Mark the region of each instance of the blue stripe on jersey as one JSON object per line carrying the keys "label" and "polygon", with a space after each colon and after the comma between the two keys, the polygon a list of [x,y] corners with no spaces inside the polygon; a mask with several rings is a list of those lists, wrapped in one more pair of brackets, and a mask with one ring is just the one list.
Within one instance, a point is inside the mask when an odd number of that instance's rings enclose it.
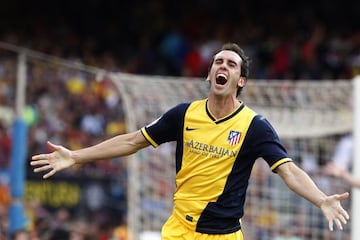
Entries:
{"label": "blue stripe on jersey", "polygon": [[158,145],[166,142],[175,141],[177,142],[176,153],[176,173],[181,169],[182,160],[183,142],[183,133],[184,121],[185,113],[191,103],[183,103],[174,107],[167,112],[160,118],[157,120],[156,124],[150,124],[144,128],[151,139],[149,139],[145,136],[152,145],[155,147],[157,146],[151,143],[153,141]]}
{"label": "blue stripe on jersey", "polygon": [[210,202],[203,211],[197,225],[197,231],[204,233],[220,233],[225,234],[240,229],[239,220],[244,214],[245,197],[251,172],[256,159],[262,158],[267,162],[269,166],[276,166],[273,170],[274,172],[279,165],[292,160],[288,156],[275,131],[268,121],[259,115],[253,119],[240,151],[237,157],[232,170],[229,176],[223,192],[216,202]]}

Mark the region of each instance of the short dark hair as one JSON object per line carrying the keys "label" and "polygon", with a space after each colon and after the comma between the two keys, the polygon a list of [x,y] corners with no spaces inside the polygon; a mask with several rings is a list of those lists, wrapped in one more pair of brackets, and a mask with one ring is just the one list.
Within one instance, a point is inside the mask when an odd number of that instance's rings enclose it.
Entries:
{"label": "short dark hair", "polygon": [[[230,42],[222,45],[221,51],[225,50],[232,51],[238,54],[242,60],[241,67],[240,77],[243,77],[247,79],[249,75],[250,61],[249,57],[245,54],[244,50],[237,44],[235,43]],[[243,87],[238,87],[237,91],[236,96],[239,96]],[[214,62],[214,56],[209,66],[209,71]]]}
{"label": "short dark hair", "polygon": [[240,46],[235,43],[227,43],[222,46],[221,50],[227,50],[232,51],[236,53],[240,56],[242,60],[241,67],[241,71],[240,76],[243,77],[248,78],[249,74],[250,60],[248,56],[247,57],[243,49],[239,47]]}

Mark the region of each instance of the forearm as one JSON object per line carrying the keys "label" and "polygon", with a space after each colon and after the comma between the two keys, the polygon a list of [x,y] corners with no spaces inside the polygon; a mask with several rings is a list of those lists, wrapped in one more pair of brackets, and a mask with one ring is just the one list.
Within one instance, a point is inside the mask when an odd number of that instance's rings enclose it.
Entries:
{"label": "forearm", "polygon": [[286,163],[279,166],[277,171],[289,188],[321,209],[324,215],[328,221],[330,231],[333,231],[333,226],[335,222],[338,228],[342,230],[342,224],[346,224],[349,217],[348,213],[342,207],[340,202],[348,198],[349,197],[349,193],[336,194],[328,196],[320,190],[309,176],[308,174],[298,167],[293,163]]}
{"label": "forearm", "polygon": [[93,146],[77,150],[72,151],[72,157],[76,164],[80,164],[98,160],[109,159],[122,156],[126,156],[132,154],[145,147],[149,145],[140,132],[141,131],[130,133],[116,136]]}
{"label": "forearm", "polygon": [[309,176],[309,175],[292,163],[283,164],[278,171],[279,174],[289,188],[296,193],[312,203],[316,206],[320,208],[322,204],[326,197],[326,194],[319,189],[314,182]]}

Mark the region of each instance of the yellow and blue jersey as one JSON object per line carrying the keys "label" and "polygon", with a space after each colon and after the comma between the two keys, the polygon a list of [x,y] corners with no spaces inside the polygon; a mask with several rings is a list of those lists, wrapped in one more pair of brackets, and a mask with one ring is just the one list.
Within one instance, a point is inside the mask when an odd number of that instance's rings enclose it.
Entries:
{"label": "yellow and blue jersey", "polygon": [[239,220],[244,214],[245,197],[252,168],[256,159],[263,158],[274,172],[279,165],[291,160],[281,143],[277,134],[268,121],[262,116],[257,114],[243,103],[235,111],[221,119],[216,119],[209,110],[207,104],[207,98],[189,103],[182,103],[171,109],[156,121],[141,129],[142,133],[154,148],[165,142],[176,141],[176,189],[174,195],[174,215],[187,226],[197,232],[212,234],[223,234],[235,232],[241,228]]}

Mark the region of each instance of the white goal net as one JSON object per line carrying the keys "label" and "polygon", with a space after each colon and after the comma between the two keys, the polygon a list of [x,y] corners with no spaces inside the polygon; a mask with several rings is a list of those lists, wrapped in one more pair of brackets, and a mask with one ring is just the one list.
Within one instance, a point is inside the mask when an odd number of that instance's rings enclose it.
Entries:
{"label": "white goal net", "polygon": [[[328,176],[324,174],[321,167],[331,159],[336,144],[340,137],[352,131],[352,82],[348,80],[338,81],[257,81],[249,80],[240,97],[248,105],[259,113],[269,119],[278,132],[281,139],[292,158],[310,174],[323,191],[329,194],[342,192],[350,190],[349,186],[340,180]],[[242,220],[243,230],[247,239],[255,239],[259,240],[274,239],[350,239],[350,226],[346,225],[344,231],[330,232],[326,221],[322,215],[321,211],[289,190],[276,174],[271,173],[264,160],[259,159],[254,167],[248,191],[244,218]],[[128,225],[135,240],[138,233],[151,231],[160,232],[162,226],[171,213],[175,174],[174,144],[165,144],[156,149],[149,147],[130,157],[128,162],[129,170],[128,200],[129,204],[128,217]],[[123,97],[127,120],[128,131],[136,130],[156,119],[171,107],[181,102],[207,97],[208,83],[200,79],[173,78],[157,76],[153,77],[133,75],[119,73],[111,76]],[[351,206],[351,200],[344,201],[344,207],[350,210]]]}

